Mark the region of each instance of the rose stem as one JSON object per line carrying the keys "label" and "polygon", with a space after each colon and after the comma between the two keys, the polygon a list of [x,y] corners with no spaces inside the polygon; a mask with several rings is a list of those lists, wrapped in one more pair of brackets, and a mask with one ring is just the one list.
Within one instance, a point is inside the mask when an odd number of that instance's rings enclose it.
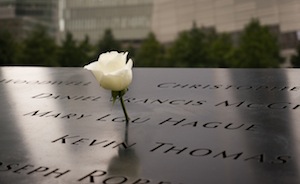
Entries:
{"label": "rose stem", "polygon": [[127,113],[123,98],[121,94],[121,92],[119,92],[119,95],[122,108],[126,119],[126,128],[128,125],[129,121],[129,117]]}

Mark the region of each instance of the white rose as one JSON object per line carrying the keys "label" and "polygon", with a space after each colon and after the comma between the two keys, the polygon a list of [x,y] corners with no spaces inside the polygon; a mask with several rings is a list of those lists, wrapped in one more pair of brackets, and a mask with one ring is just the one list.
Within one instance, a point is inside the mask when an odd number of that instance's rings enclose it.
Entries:
{"label": "white rose", "polygon": [[127,52],[125,53],[119,53],[115,51],[111,51],[113,52],[107,52],[100,55],[98,61],[93,62],[85,66],[84,67],[84,68],[92,71],[95,77],[99,83],[103,88],[108,89],[114,91],[121,91],[127,89],[127,88],[132,81],[132,70],[133,62],[130,58],[126,64],[127,58]]}

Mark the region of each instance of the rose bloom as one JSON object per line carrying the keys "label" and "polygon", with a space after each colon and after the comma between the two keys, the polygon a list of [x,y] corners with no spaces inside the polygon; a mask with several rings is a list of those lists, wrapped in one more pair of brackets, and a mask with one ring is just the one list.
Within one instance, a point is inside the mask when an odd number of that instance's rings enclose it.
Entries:
{"label": "rose bloom", "polygon": [[106,89],[114,91],[121,91],[127,89],[127,88],[132,81],[132,70],[133,62],[130,58],[126,64],[127,58],[127,56],[128,52],[124,53],[124,52],[119,53],[115,51],[110,51],[112,52],[107,52],[100,55],[98,61],[93,62],[85,66],[84,67],[84,68],[92,71],[95,77],[101,86]]}

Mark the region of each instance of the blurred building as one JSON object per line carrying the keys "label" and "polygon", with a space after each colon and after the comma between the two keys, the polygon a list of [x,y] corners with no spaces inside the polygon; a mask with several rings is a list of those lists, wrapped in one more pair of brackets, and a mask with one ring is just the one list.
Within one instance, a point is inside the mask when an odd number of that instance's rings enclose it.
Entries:
{"label": "blurred building", "polygon": [[22,37],[29,31],[33,29],[37,24],[45,26],[49,31],[49,33],[56,37],[58,32],[57,33],[58,27],[58,0],[0,0],[0,29],[4,29],[8,30],[17,36]]}
{"label": "blurred building", "polygon": [[234,38],[238,38],[243,28],[253,18],[258,18],[263,25],[267,25],[275,35],[277,33],[281,48],[285,51],[296,46],[297,42],[300,38],[300,0],[0,0],[0,29],[8,29],[17,35],[25,32],[23,30],[31,30],[36,23],[47,26],[52,34],[60,40],[64,37],[67,31],[71,32],[75,39],[81,40],[87,35],[93,44],[100,39],[107,28],[111,29],[116,39],[125,42],[139,42],[146,38],[148,34],[152,31],[162,43],[169,43],[175,40],[179,32],[191,29],[194,22],[199,27],[204,27],[210,29],[214,29],[218,32],[226,32],[232,34]]}
{"label": "blurred building", "polygon": [[151,24],[153,0],[63,0],[59,10],[64,12],[61,13],[60,26],[62,33],[69,31],[73,34],[74,38],[81,40],[87,35],[88,35],[91,41],[94,42],[100,39],[107,28],[111,29],[116,39],[124,42],[129,41],[140,41],[145,38],[146,38],[151,29]]}
{"label": "blurred building", "polygon": [[281,54],[286,60],[284,66],[289,66],[290,57],[295,54],[295,49],[300,39],[300,0],[183,0],[154,0],[153,6],[152,29],[158,39],[163,43],[168,43],[173,41],[181,31],[190,29],[195,22],[198,27],[210,28],[214,29],[218,32],[224,33],[222,32],[230,33],[236,41],[237,41],[242,30],[253,18],[259,19],[261,24],[269,27],[272,33],[273,33],[277,36],[281,50]]}
{"label": "blurred building", "polygon": [[224,32],[238,34],[243,29],[245,25],[249,23],[252,18],[256,18],[260,20],[261,24],[269,26],[272,32],[278,33],[280,44],[282,48],[289,48],[294,47],[297,41],[297,32],[300,31],[300,0],[184,0],[154,0],[152,27],[156,35],[161,42],[171,42],[176,38],[178,33],[184,30],[190,29],[195,22],[198,27],[214,28],[218,32]]}

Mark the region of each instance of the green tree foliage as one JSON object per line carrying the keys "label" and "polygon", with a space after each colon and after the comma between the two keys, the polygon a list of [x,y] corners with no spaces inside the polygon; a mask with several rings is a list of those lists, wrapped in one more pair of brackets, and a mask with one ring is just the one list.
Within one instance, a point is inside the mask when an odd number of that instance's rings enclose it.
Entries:
{"label": "green tree foliage", "polygon": [[58,53],[58,61],[60,66],[67,67],[79,67],[91,62],[91,58],[90,56],[92,51],[92,47],[90,43],[89,42],[89,37],[88,39],[87,35],[83,41],[78,43],[73,37],[73,35],[69,32],[67,32],[66,35],[65,39],[63,41]]}
{"label": "green tree foliage", "polygon": [[192,29],[188,31],[185,31],[179,34],[179,36],[171,46],[167,55],[168,61],[170,66],[189,67],[201,67],[209,65],[206,50],[206,36],[203,30],[198,28],[194,25]]}
{"label": "green tree foliage", "polygon": [[65,38],[62,42],[62,44],[59,50],[58,55],[58,61],[59,65],[64,67],[67,66],[74,66],[81,61],[78,61],[79,57],[79,50],[77,46],[76,42],[73,38],[72,34],[69,32],[67,32]]}
{"label": "green tree foliage", "polygon": [[280,62],[279,49],[276,38],[274,37],[266,27],[260,25],[259,20],[252,20],[245,28],[241,36],[239,44],[239,48],[237,51],[237,62],[235,63],[235,67],[255,68],[272,67],[278,67]]}
{"label": "green tree foliage", "polygon": [[121,51],[121,44],[116,40],[115,39],[111,30],[110,29],[106,29],[104,34],[102,38],[100,39],[96,45],[96,51],[93,57],[94,60],[97,60],[99,56],[99,54],[110,51]]}
{"label": "green tree foliage", "polygon": [[[270,67],[278,67],[280,62],[279,51],[276,38],[272,35],[266,27],[260,25],[259,21],[253,19],[245,28],[242,33],[237,46],[233,46],[230,35],[225,34],[221,34],[203,29],[199,29],[194,25],[190,30],[182,32],[172,44],[166,45],[161,45],[152,33],[145,40],[140,47],[128,45],[125,50],[122,49],[120,42],[115,39],[111,30],[106,30],[103,36],[96,45],[91,45],[88,37],[79,42],[74,39],[71,33],[67,33],[60,46],[57,45],[53,37],[50,36],[44,27],[38,26],[28,34],[25,39],[16,41],[15,37],[8,32],[0,31],[0,65],[26,65],[49,66],[76,66],[80,67],[90,62],[97,60],[100,54],[105,52],[114,50],[118,51],[129,51],[128,57],[133,58],[135,66],[160,67],[173,67],[243,67],[247,68]],[[300,67],[300,44],[298,47],[298,56],[292,57],[292,64],[296,67]]]}
{"label": "green tree foliage", "polygon": [[33,65],[52,66],[57,66],[56,55],[57,50],[57,46],[54,39],[48,34],[45,28],[41,26],[37,26],[34,30],[30,32],[28,36],[25,38],[23,42],[24,46],[21,59],[18,64],[27,65]]}
{"label": "green tree foliage", "polygon": [[0,65],[4,66],[7,65],[12,65],[17,64],[18,57],[20,53],[20,47],[19,43],[18,43],[10,32],[5,30],[1,30],[0,33]]}
{"label": "green tree foliage", "polygon": [[[135,47],[131,44],[128,45],[128,46],[124,48],[124,51],[128,52],[128,56],[126,57],[131,58],[135,60],[136,52],[137,52],[137,48]],[[135,62],[134,65],[135,66],[136,66]]]}
{"label": "green tree foliage", "polygon": [[142,44],[138,51],[137,52],[135,59],[136,60],[135,65],[136,66],[151,67],[164,66],[164,58],[163,60],[164,54],[164,49],[162,45],[158,42],[154,34],[152,33],[150,33],[147,38]]}
{"label": "green tree foliage", "polygon": [[234,61],[235,48],[234,47],[231,38],[228,34],[222,33],[224,34],[218,34],[212,33],[208,42],[207,52],[208,56],[209,64],[210,67],[219,67],[226,68],[231,67]]}
{"label": "green tree foliage", "polygon": [[79,44],[78,49],[80,54],[79,55],[79,61],[80,61],[78,66],[82,66],[93,61],[94,61],[91,56],[93,51],[93,47],[90,43],[89,37],[87,36],[85,36],[84,40]]}
{"label": "green tree foliage", "polygon": [[299,42],[296,50],[297,54],[293,56],[292,55],[291,62],[293,66],[293,67],[298,68],[300,68],[300,44]]}

